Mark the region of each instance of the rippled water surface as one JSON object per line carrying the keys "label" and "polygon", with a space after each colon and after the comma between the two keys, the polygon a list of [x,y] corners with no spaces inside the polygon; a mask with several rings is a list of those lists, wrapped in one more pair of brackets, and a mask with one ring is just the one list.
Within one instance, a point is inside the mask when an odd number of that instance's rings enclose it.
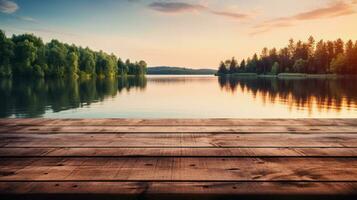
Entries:
{"label": "rippled water surface", "polygon": [[311,117],[328,118],[357,118],[357,79],[290,79],[246,78],[220,78],[212,76],[149,76],[145,78],[110,79],[102,80],[38,80],[34,81],[14,80],[0,80],[0,118],[16,117],[80,118],[307,118]]}

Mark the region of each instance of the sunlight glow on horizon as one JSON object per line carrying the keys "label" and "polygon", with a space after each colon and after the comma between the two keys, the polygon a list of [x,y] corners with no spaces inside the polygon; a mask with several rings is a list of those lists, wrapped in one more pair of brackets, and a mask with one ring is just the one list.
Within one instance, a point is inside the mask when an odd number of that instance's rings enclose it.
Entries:
{"label": "sunlight glow on horizon", "polygon": [[7,35],[29,32],[41,37],[46,41],[54,39],[115,54],[124,59],[139,60],[143,59],[151,66],[172,66],[202,68],[217,68],[219,61],[233,56],[240,60],[260,52],[263,47],[278,48],[285,46],[290,38],[306,41],[311,34],[315,39],[334,40],[338,38],[356,40],[357,32],[357,0],[318,0],[314,1],[306,0],[273,0],[269,1],[259,0],[246,1],[236,0],[219,1],[215,0],[177,0],[169,1],[147,0],[129,0],[115,1],[111,0],[95,1],[79,1],[55,0],[51,1],[31,0],[0,0],[0,28],[6,31]]}

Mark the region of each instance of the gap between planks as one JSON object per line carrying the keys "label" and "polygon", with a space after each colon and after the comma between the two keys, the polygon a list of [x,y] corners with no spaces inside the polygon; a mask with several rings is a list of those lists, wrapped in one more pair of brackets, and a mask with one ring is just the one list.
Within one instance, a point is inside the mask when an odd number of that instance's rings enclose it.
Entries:
{"label": "gap between planks", "polygon": [[256,148],[249,147],[245,148],[0,148],[0,157],[174,157],[231,157],[357,157],[357,148]]}
{"label": "gap between planks", "polygon": [[296,194],[304,195],[309,194],[341,195],[352,194],[356,194],[357,183],[353,182],[340,183],[332,182],[319,183],[303,182],[298,183],[294,182],[287,183],[285,182],[268,182],[264,183],[258,182],[120,182],[38,182],[0,182],[0,191],[5,194],[39,194],[43,193],[52,194],[77,194],[81,193],[96,194],[141,194],[145,191],[146,194],[216,194],[254,194],[273,194],[277,195]]}
{"label": "gap between planks", "polygon": [[230,127],[224,126],[205,126],[201,127],[195,126],[49,126],[45,125],[41,126],[0,126],[0,133],[57,133],[61,132],[68,133],[115,133],[208,133],[255,133],[259,132],[282,133],[291,133],[295,132],[312,133],[357,133],[357,126],[287,126],[234,126]]}

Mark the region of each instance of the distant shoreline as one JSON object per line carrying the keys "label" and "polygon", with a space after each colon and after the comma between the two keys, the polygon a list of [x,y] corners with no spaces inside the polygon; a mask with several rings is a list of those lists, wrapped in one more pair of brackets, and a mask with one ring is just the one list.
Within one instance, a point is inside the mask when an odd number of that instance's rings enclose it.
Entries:
{"label": "distant shoreline", "polygon": [[217,74],[217,70],[211,69],[196,69],[180,67],[179,67],[159,66],[157,67],[148,67],[147,70],[147,75],[213,75]]}

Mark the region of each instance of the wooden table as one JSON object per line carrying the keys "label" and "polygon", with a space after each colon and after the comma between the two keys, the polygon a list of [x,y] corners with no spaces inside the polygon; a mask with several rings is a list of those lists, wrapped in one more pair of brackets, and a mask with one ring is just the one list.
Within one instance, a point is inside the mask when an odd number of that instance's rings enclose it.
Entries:
{"label": "wooden table", "polygon": [[258,198],[267,199],[301,197],[297,199],[320,198],[357,199],[357,119],[308,119],[292,120],[272,119],[268,120],[258,119],[200,119],[190,120],[92,119],[1,119],[0,124],[0,199],[167,199],[236,199],[240,197],[247,199]]}

